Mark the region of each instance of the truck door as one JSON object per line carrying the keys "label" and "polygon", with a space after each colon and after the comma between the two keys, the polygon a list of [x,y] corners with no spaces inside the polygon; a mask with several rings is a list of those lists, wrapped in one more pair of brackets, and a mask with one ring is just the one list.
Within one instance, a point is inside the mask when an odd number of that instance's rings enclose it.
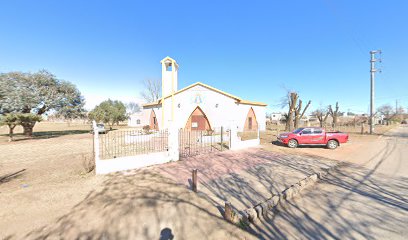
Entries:
{"label": "truck door", "polygon": [[306,128],[302,130],[298,139],[299,144],[311,144],[312,130],[311,128]]}
{"label": "truck door", "polygon": [[310,138],[310,139],[313,145],[314,144],[324,144],[325,142],[325,134],[321,128],[315,128],[313,129],[313,133]]}

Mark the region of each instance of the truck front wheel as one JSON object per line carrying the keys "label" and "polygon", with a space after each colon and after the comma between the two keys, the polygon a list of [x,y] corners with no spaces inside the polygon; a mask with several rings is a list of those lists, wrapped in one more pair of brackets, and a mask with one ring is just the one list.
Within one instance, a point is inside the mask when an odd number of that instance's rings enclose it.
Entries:
{"label": "truck front wheel", "polygon": [[332,150],[337,148],[338,146],[338,142],[335,140],[329,140],[327,143],[327,147],[328,149],[332,149]]}
{"label": "truck front wheel", "polygon": [[294,139],[292,139],[288,141],[288,147],[291,148],[296,148],[298,146],[298,142]]}

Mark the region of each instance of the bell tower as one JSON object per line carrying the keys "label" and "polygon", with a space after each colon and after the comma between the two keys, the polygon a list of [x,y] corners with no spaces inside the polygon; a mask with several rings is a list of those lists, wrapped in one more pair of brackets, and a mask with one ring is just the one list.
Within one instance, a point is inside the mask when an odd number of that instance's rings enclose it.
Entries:
{"label": "bell tower", "polygon": [[162,97],[166,97],[170,95],[171,95],[178,90],[178,66],[177,62],[173,59],[167,56],[167,57],[162,60],[161,59],[162,69]]}

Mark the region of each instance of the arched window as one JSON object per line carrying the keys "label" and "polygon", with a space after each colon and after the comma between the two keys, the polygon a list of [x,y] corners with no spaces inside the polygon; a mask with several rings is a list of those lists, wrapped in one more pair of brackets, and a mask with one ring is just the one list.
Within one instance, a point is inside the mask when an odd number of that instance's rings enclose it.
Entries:
{"label": "arched window", "polygon": [[152,110],[150,116],[150,129],[159,130],[159,128],[157,120],[156,115],[153,109]]}
{"label": "arched window", "polygon": [[247,114],[245,123],[244,128],[245,131],[250,131],[257,130],[258,128],[258,124],[257,122],[255,113],[252,107],[251,107],[248,112]]}

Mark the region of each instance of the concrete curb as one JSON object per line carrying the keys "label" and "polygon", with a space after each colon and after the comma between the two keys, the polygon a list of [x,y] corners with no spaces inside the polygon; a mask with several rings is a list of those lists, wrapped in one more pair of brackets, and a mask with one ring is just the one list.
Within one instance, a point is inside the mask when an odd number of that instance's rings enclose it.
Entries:
{"label": "concrete curb", "polygon": [[257,204],[252,207],[242,211],[238,212],[233,210],[231,222],[243,226],[245,226],[255,222],[263,217],[269,217],[275,213],[279,205],[284,206],[285,202],[289,201],[300,193],[304,190],[313,186],[320,180],[324,179],[329,173],[333,172],[337,168],[343,164],[339,163],[335,165],[327,168],[323,168],[322,170],[312,174],[301,180],[295,184],[287,188],[280,193],[274,195],[270,198],[263,202]]}

